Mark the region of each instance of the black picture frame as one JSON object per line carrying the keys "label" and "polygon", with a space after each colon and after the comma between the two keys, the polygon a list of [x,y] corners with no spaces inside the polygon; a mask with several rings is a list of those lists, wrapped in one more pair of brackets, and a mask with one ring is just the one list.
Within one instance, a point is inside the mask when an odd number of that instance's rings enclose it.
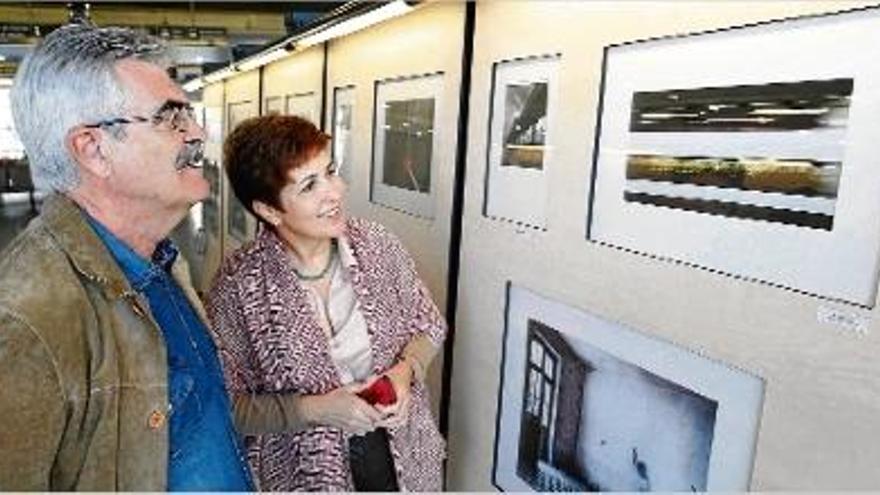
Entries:
{"label": "black picture frame", "polygon": [[602,317],[554,300],[508,281],[506,288],[503,342],[495,426],[492,484],[501,491],[744,491],[749,488],[763,404],[765,383],[759,376]]}
{"label": "black picture frame", "polygon": [[415,92],[422,94],[420,99],[433,99],[431,155],[428,171],[429,181],[435,182],[438,168],[438,148],[442,126],[437,124],[441,121],[443,89],[445,73],[440,71],[426,73],[386,78],[374,81],[373,97],[372,139],[369,198],[370,202],[404,214],[425,219],[433,219],[437,187],[435,183],[427,185],[427,192],[420,189],[410,191],[403,188],[390,186],[384,182],[384,172],[378,170],[379,167],[386,167],[384,150],[385,136],[380,136],[379,126],[384,120],[384,109],[382,103],[384,101],[383,88],[397,87],[399,92],[407,92],[406,85],[423,85],[429,87]]}

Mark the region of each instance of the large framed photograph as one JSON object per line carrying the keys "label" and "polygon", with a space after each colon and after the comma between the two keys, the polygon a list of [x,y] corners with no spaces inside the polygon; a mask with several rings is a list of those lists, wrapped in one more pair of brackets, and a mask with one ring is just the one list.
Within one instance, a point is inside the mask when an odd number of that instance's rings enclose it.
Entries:
{"label": "large framed photograph", "polygon": [[880,183],[876,178],[876,143],[880,141],[880,67],[866,47],[880,41],[880,19],[877,8],[837,14],[793,19],[700,34],[615,45],[606,48],[587,233],[589,239],[835,300],[873,308],[876,298],[880,241]]}
{"label": "large framed photograph", "polygon": [[552,157],[551,124],[556,114],[559,55],[553,55],[498,62],[494,65],[491,103],[484,213],[487,217],[500,219],[544,229],[546,223],[547,184],[546,171]]}
{"label": "large framed photograph", "polygon": [[424,76],[378,81],[375,87],[373,161],[371,187],[371,201],[418,217],[433,218],[436,187],[432,187],[432,181],[436,180],[436,172],[439,143],[438,136],[443,74],[437,73]]}
{"label": "large framed photograph", "polygon": [[332,155],[341,176],[347,184],[352,184],[352,176],[353,128],[355,101],[355,86],[346,86],[333,88],[332,141]]}
{"label": "large framed photograph", "polygon": [[524,288],[508,284],[506,323],[497,416],[493,484],[503,491],[663,491],[667,492],[748,491],[765,387],[763,379],[624,326],[547,298]]}
{"label": "large framed photograph", "polygon": [[319,115],[318,100],[314,91],[288,95],[285,99],[286,114],[301,117],[320,127],[320,123],[315,117]]}
{"label": "large framed photograph", "polygon": [[[256,228],[249,225],[248,218],[249,214],[245,208],[235,195],[232,188],[227,182],[226,190],[227,196],[227,234],[241,243],[252,237]],[[253,107],[251,101],[242,101],[228,104],[228,132],[232,132],[238,124],[247,119],[254,116]]]}

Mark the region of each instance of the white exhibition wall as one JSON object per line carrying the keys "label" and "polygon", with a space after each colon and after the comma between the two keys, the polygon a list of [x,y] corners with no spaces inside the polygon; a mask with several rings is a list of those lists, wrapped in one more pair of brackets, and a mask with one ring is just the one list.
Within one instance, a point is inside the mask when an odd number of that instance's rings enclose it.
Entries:
{"label": "white exhibition wall", "polygon": [[321,127],[320,116],[322,92],[323,50],[322,46],[313,46],[291,56],[268,65],[263,68],[262,84],[263,88],[262,94],[263,98],[261,113],[265,114],[272,109],[272,102],[276,102],[281,113],[303,116],[313,121],[317,127]]}
{"label": "white exhibition wall", "polygon": [[[469,113],[463,227],[449,428],[448,488],[454,490],[491,490],[508,283],[722,364],[760,378],[765,386],[750,486],[754,490],[874,489],[880,485],[880,445],[873,440],[880,426],[878,332],[873,299],[862,306],[823,299],[768,284],[639,253],[640,241],[634,235],[605,244],[586,239],[605,47],[870,5],[865,2],[779,0],[662,2],[658,1],[605,1],[477,2]],[[381,222],[403,239],[441,310],[446,307],[448,263],[465,4],[456,2],[425,2],[409,14],[329,42],[327,48],[326,87],[321,89],[324,47],[313,47],[263,67],[262,89],[257,69],[204,88],[204,106],[223,111],[224,135],[230,104],[243,104],[253,111],[306,107],[308,93],[315,93],[314,108],[324,108],[325,131],[333,132],[334,94],[341,94],[351,105],[350,143],[347,147],[350,213]],[[429,216],[408,212],[372,201],[376,85],[442,73],[438,98],[444,112],[436,116]],[[535,139],[506,143],[518,146],[518,167],[510,168],[490,145],[493,74],[496,66],[505,85],[548,83],[548,115]],[[522,60],[553,60],[553,67],[543,79],[522,77],[513,69]],[[437,413],[442,359],[437,359],[428,379]],[[236,245],[227,235],[226,177],[222,178],[224,253]],[[538,172],[543,190],[529,193],[525,178]],[[740,64],[716,63],[713,70],[736,74]],[[514,176],[516,195],[504,196],[505,176]],[[739,240],[747,252],[762,255],[748,237]],[[865,218],[865,232],[880,230],[877,218]],[[489,159],[499,161],[497,181],[491,180]],[[487,184],[497,187],[486,216]],[[219,156],[219,143],[209,143],[208,154]],[[675,74],[702,69],[678,65]],[[540,168],[534,167],[536,150],[540,149]],[[496,112],[510,103],[495,100]],[[523,114],[525,103],[510,106]],[[690,232],[682,228],[676,235],[683,239]],[[596,440],[585,434],[583,446]]]}
{"label": "white exhibition wall", "polygon": [[[865,6],[866,2],[802,1],[674,2],[542,2],[477,2],[458,306],[452,385],[447,482],[450,490],[493,490],[492,476],[508,281],[569,307],[580,309],[763,379],[765,388],[750,485],[753,490],[786,490],[875,489],[880,485],[880,445],[874,440],[880,425],[878,385],[880,340],[873,310],[857,305],[840,303],[651,256],[587,240],[586,225],[605,46]],[[548,120],[553,158],[543,164],[547,189],[544,231],[484,215],[493,65],[498,62],[559,54],[557,113]],[[658,73],[629,74],[630,82],[701,74],[702,64],[655,68]],[[742,65],[718,60],[713,70],[736,75]],[[877,217],[865,222],[866,231],[880,229]],[[686,228],[675,233],[678,237],[689,235]],[[760,67],[760,52],[751,63]],[[739,242],[762,242],[758,237]]]}
{"label": "white exhibition wall", "polygon": [[[353,103],[349,170],[344,170],[344,177],[349,178],[348,203],[349,214],[378,221],[400,237],[414,259],[418,270],[441,311],[445,311],[454,164],[456,144],[465,4],[440,2],[421,6],[406,15],[329,42],[327,49],[327,79],[324,130],[332,134],[334,89],[349,88],[347,96]],[[434,133],[430,203],[431,217],[419,216],[375,203],[369,197],[373,150],[374,93],[377,82],[426,74],[440,75],[437,118]],[[275,110],[297,113],[313,108],[314,122],[319,126],[324,65],[324,47],[319,45],[293,52],[288,57],[264,66],[261,80],[259,69],[252,70],[206,87],[204,95],[212,95],[219,90],[224,96],[224,131],[229,123],[229,109],[238,104],[254,114]],[[435,416],[439,419],[443,353],[439,352],[427,376]],[[228,254],[240,244],[229,232],[229,206],[224,206],[224,253]],[[252,237],[256,224],[255,218],[247,215],[247,235]],[[224,175],[222,181],[225,200],[229,184]],[[435,42],[439,39],[445,40],[441,46]]]}
{"label": "white exhibition wall", "polygon": [[[413,256],[419,273],[425,282],[441,312],[445,311],[447,299],[447,280],[451,213],[458,118],[458,108],[465,4],[456,2],[436,2],[420,6],[410,13],[330,42],[328,50],[328,66],[326,118],[328,132],[332,132],[333,96],[336,88],[350,88],[353,104],[351,137],[350,178],[348,196],[350,213],[382,223],[398,236]],[[439,95],[435,101],[437,110],[430,196],[419,203],[430,201],[431,216],[422,216],[374,202],[378,199],[375,194],[371,200],[374,149],[374,106],[377,85],[409,78],[417,82],[425,75],[439,75]],[[427,379],[435,415],[439,420],[439,411],[443,358],[441,352],[433,363]]]}

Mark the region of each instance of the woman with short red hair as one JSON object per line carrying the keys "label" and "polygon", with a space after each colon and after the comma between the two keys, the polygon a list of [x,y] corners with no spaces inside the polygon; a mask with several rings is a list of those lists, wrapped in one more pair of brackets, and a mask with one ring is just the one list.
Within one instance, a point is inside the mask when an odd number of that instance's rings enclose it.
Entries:
{"label": "woman with short red hair", "polygon": [[344,215],[344,186],[329,155],[329,137],[306,120],[291,116],[270,115],[246,120],[235,129],[224,145],[225,168],[234,192],[243,205],[259,219],[262,227],[256,239],[242,246],[225,261],[209,294],[208,306],[238,424],[246,438],[249,458],[261,490],[282,491],[314,490],[323,491],[440,491],[444,445],[429,410],[428,396],[423,381],[426,368],[445,337],[446,326],[407,253],[397,238],[378,224]]}

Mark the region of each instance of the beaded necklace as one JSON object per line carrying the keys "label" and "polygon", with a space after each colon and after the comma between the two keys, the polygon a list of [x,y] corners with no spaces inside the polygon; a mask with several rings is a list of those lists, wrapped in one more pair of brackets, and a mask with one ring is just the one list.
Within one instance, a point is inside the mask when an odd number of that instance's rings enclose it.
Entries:
{"label": "beaded necklace", "polygon": [[300,272],[295,266],[291,266],[297,278],[303,281],[312,281],[319,280],[325,277],[333,264],[337,247],[335,238],[331,244],[331,249],[325,266],[319,273],[311,275]]}

